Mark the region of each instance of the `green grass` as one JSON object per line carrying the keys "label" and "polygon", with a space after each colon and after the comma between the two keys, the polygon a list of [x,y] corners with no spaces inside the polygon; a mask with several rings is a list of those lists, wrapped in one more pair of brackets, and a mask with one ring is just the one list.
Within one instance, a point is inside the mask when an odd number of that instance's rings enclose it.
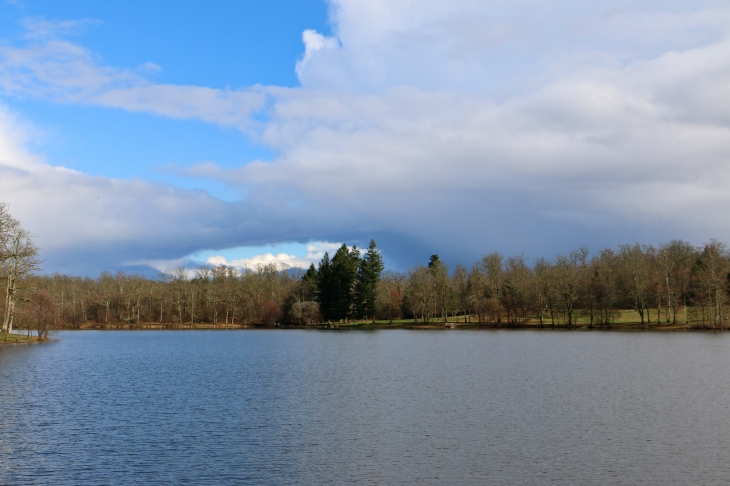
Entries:
{"label": "green grass", "polygon": [[38,337],[33,335],[28,337],[26,333],[6,333],[0,332],[0,344],[11,343],[23,343],[38,342]]}
{"label": "green grass", "polygon": [[[332,327],[343,329],[372,328],[398,328],[421,327],[437,328],[444,325],[442,318],[432,318],[428,323],[424,323],[420,320],[409,319],[369,321],[357,320],[346,323],[333,323]],[[610,326],[620,328],[641,328],[641,318],[637,310],[620,310],[612,311]],[[465,316],[453,316],[448,318],[447,323],[454,324],[458,327],[476,327],[480,325],[476,316],[472,315],[469,323],[465,321]],[[657,324],[657,313],[654,308],[650,313],[651,323],[649,323],[645,313],[645,325],[653,327],[659,326],[665,328],[679,327],[686,328],[684,324],[673,325],[666,323],[666,316],[663,311],[661,325]],[[579,327],[586,327],[590,325],[590,314],[586,311],[575,311],[573,325]],[[506,315],[503,315],[500,327],[512,326],[539,327],[539,320],[537,316],[531,316],[526,323],[510,324],[506,323]],[[564,327],[567,319],[567,315],[555,315],[555,326]],[[600,327],[601,316],[599,312],[594,312],[594,327]],[[552,327],[552,321],[548,313],[543,318],[543,326]],[[494,322],[482,322],[481,326],[496,326]],[[317,327],[329,327],[329,323],[321,323]]]}

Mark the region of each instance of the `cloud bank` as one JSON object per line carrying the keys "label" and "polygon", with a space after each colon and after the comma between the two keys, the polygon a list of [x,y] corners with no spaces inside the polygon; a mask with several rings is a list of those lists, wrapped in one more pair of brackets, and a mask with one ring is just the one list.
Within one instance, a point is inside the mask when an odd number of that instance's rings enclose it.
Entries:
{"label": "cloud bank", "polygon": [[[188,176],[218,180],[245,190],[246,200],[228,204],[201,192],[179,190],[140,181],[92,177],[49,165],[26,151],[13,118],[0,126],[1,196],[50,243],[50,258],[71,268],[75,259],[86,257],[90,266],[126,261],[179,258],[200,249],[296,241],[361,241],[375,235],[391,262],[404,267],[437,252],[451,262],[468,262],[493,249],[536,256],[568,251],[579,244],[597,247],[630,241],[657,242],[679,237],[699,243],[713,237],[730,241],[730,226],[722,216],[730,197],[730,9],[721,1],[553,2],[515,1],[395,2],[332,1],[333,38],[305,30],[303,55],[295,66],[301,88],[261,87],[221,90],[203,87],[154,84],[136,72],[102,65],[82,47],[63,38],[47,36],[0,48],[0,86],[8,96],[30,96],[60,103],[84,103],[233,126],[271,147],[278,156],[272,162],[253,161],[236,169],[224,169],[210,162],[185,169]],[[290,255],[261,257],[284,261]]]}

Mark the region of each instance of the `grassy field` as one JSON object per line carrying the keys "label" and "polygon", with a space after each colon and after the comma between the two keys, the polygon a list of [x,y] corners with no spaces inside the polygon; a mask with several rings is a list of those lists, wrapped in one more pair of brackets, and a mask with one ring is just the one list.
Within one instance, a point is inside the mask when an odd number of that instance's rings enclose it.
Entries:
{"label": "grassy field", "polygon": [[[390,321],[386,320],[368,321],[359,320],[346,323],[323,323],[314,327],[338,328],[342,329],[389,328],[460,328],[464,329],[475,328],[566,328],[565,316],[555,316],[555,323],[553,324],[548,313],[543,319],[542,327],[537,316],[531,318],[525,323],[507,323],[505,316],[502,323],[490,322],[479,323],[476,316],[457,316],[449,317],[445,324],[442,319],[431,319],[427,324],[420,320],[406,319]],[[661,323],[657,323],[657,312],[653,310],[650,316],[652,322],[648,322],[647,315],[643,326],[638,311],[631,310],[612,311],[611,322],[608,326],[599,325],[600,316],[594,315],[594,328],[629,329],[680,330],[707,328],[697,322],[697,316],[693,315],[690,323],[683,324],[679,315],[677,324],[666,323],[667,316],[663,313]],[[574,315],[573,328],[590,329],[590,314],[582,311]]]}

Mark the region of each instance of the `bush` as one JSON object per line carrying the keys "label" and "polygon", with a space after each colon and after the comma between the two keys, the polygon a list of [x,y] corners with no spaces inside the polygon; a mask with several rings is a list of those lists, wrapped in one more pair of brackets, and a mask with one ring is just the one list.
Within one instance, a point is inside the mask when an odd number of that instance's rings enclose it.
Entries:
{"label": "bush", "polygon": [[313,301],[306,301],[304,302],[298,302],[292,305],[289,315],[291,320],[299,324],[311,324],[321,322],[321,316],[318,303]]}
{"label": "bush", "polygon": [[261,312],[261,323],[268,327],[272,327],[276,323],[280,322],[281,318],[283,317],[283,313],[280,305],[276,301],[270,300],[263,304]]}

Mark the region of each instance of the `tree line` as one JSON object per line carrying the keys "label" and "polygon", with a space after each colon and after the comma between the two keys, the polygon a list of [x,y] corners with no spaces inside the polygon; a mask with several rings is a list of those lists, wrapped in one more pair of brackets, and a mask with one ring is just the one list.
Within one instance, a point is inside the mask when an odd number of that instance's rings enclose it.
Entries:
{"label": "tree line", "polygon": [[506,257],[497,252],[487,254],[469,268],[458,264],[451,274],[448,268],[435,254],[427,266],[416,266],[403,275],[395,274],[386,278],[381,286],[391,288],[392,313],[396,312],[398,297],[402,297],[401,313],[408,308],[415,319],[445,319],[449,316],[464,316],[465,321],[511,325],[529,324],[574,326],[580,323],[589,326],[612,327],[624,310],[635,310],[640,325],[677,324],[691,324],[696,327],[725,329],[727,325],[727,308],[730,285],[730,256],[724,243],[714,240],[698,248],[684,241],[676,240],[658,246],[635,244],[620,245],[617,249],[604,249],[592,256],[584,246],[567,254],[559,254],[552,260],[536,257],[529,266],[522,255]]}
{"label": "tree line", "polygon": [[6,205],[0,205],[0,275],[6,284],[6,294],[1,306],[4,333],[12,331],[13,327],[45,334],[50,328],[157,324],[165,326],[180,326],[188,324],[291,326],[333,323],[409,320],[421,323],[455,322],[502,326],[566,326],[611,327],[620,321],[622,311],[634,310],[638,324],[646,326],[663,324],[720,329],[727,327],[730,280],[730,257],[727,246],[715,239],[700,247],[678,240],[656,246],[629,244],[591,254],[585,247],[551,259],[537,258],[529,262],[521,255],[506,257],[497,252],[488,253],[468,267],[458,263],[452,270],[436,255],[404,272],[385,272],[382,257],[373,239],[365,251],[343,244],[331,258],[327,252],[319,263],[305,270],[272,263],[243,269],[226,266],[202,266],[192,269],[181,267],[152,279],[134,274],[104,272],[97,278],[37,274],[39,263],[31,235],[9,215]]}
{"label": "tree line", "polygon": [[342,246],[331,259],[327,253],[316,270],[313,264],[308,271],[275,263],[264,264],[242,269],[228,266],[202,266],[192,269],[182,267],[160,274],[156,280],[133,274],[104,272],[96,279],[63,275],[26,275],[23,280],[23,289],[27,297],[17,313],[16,323],[23,329],[36,325],[32,317],[36,296],[42,295],[51,298],[43,301],[45,316],[52,316],[50,326],[57,328],[86,327],[97,324],[101,326],[158,324],[178,326],[193,324],[241,325],[245,324],[269,326],[282,325],[308,325],[328,320],[333,321],[376,317],[376,298],[384,263],[372,240],[369,247],[363,254],[355,247]]}

